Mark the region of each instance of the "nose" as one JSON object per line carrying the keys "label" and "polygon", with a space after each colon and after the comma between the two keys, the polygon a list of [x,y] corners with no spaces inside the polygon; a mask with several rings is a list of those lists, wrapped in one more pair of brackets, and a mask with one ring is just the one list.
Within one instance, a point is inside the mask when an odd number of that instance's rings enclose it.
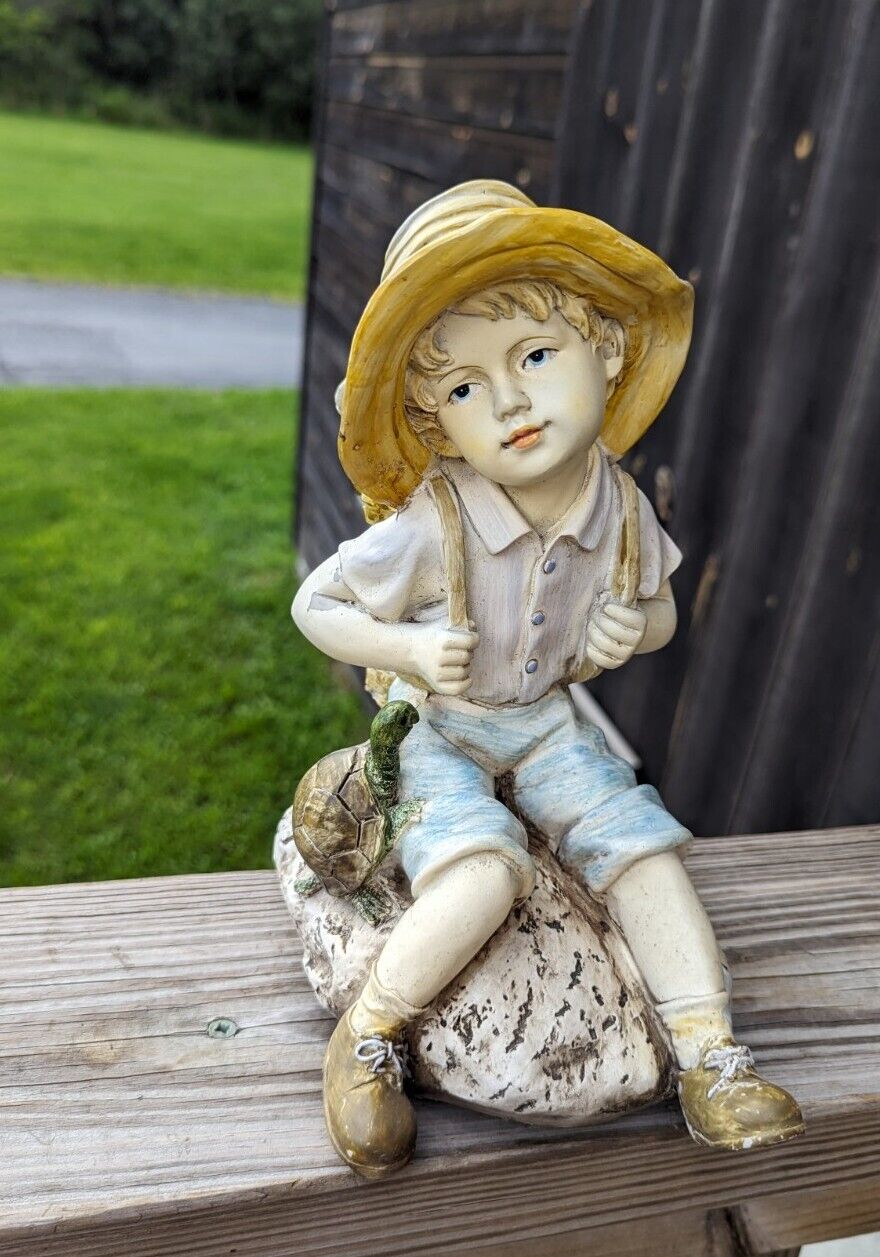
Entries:
{"label": "nose", "polygon": [[531,401],[528,395],[512,380],[508,379],[496,386],[495,395],[495,413],[498,420],[504,422],[520,413],[529,411],[531,407]]}

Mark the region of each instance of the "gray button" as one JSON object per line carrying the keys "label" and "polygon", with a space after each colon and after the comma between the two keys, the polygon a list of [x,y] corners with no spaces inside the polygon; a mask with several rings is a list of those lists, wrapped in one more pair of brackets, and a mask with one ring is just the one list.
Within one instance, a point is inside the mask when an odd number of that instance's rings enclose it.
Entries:
{"label": "gray button", "polygon": [[532,624],[537,625],[542,625],[545,621],[545,614],[541,611],[537,611],[532,615],[531,620]]}
{"label": "gray button", "polygon": [[548,574],[553,572],[556,567],[556,561],[549,558],[543,565],[543,571]]}
{"label": "gray button", "polygon": [[526,673],[532,674],[536,672],[538,667],[538,661],[533,658],[526,662],[525,669]]}

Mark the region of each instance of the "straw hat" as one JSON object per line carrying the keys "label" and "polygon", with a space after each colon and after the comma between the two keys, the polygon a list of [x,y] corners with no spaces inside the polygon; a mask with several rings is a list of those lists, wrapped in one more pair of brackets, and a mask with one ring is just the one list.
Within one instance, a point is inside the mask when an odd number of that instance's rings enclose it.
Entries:
{"label": "straw hat", "polygon": [[388,247],[381,281],[363,312],[352,341],[346,378],[338,397],[341,421],[338,450],[344,470],[362,497],[384,508],[394,508],[403,503],[420,481],[431,456],[411,430],[404,412],[405,367],[420,332],[449,306],[486,287],[516,279],[554,280],[590,300],[602,314],[618,319],[625,328],[627,345],[619,384],[610,398],[601,435],[606,445],[619,456],[642,436],[665,404],[683,368],[691,337],[693,289],[652,252],[595,218],[571,210],[539,207],[519,190],[501,181],[479,180],[458,185],[424,203],[405,220]]}

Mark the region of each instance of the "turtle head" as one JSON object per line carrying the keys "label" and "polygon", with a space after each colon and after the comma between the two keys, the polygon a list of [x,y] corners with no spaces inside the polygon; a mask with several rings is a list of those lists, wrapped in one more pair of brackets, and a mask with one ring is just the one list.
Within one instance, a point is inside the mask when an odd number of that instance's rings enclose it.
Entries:
{"label": "turtle head", "polygon": [[366,758],[364,769],[370,790],[377,805],[385,818],[389,845],[393,840],[389,810],[394,803],[397,794],[400,769],[399,746],[419,718],[416,708],[408,701],[396,700],[386,704],[378,713],[372,722],[370,734],[370,748]]}
{"label": "turtle head", "polygon": [[370,743],[373,754],[379,756],[397,748],[419,718],[416,708],[410,703],[404,700],[395,700],[386,704],[373,719],[370,732]]}

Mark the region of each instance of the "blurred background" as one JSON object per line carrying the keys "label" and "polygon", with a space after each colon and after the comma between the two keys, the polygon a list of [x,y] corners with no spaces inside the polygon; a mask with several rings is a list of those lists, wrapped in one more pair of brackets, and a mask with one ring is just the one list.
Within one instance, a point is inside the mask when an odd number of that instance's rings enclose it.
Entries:
{"label": "blurred background", "polygon": [[0,0],[0,95],[5,106],[54,114],[71,113],[108,122],[163,128],[186,127],[207,133],[260,139],[303,141],[308,135],[312,108],[315,46],[321,7],[318,0],[91,0]]}
{"label": "blurred background", "polygon": [[878,819],[878,369],[877,213],[880,28],[876,0],[384,0],[40,0],[0,0],[0,676],[0,883],[49,882],[267,865],[274,826],[303,771],[328,750],[363,739],[368,717],[359,695],[294,632],[287,613],[297,577],[364,526],[358,504],[336,461],[333,398],[356,321],[379,276],[384,247],[405,213],[465,177],[507,178],[535,198],[602,216],[658,251],[697,288],[696,331],[690,362],[665,415],[626,461],[686,557],[675,583],[681,624],[673,645],[591,688],[673,810],[699,834],[823,827]]}
{"label": "blurred background", "polygon": [[287,613],[295,586],[290,546],[291,497],[313,170],[308,142],[321,8],[317,0],[0,0],[0,677],[0,884],[38,883],[267,865],[274,828],[300,775],[324,752],[364,736],[364,708],[294,630]]}

